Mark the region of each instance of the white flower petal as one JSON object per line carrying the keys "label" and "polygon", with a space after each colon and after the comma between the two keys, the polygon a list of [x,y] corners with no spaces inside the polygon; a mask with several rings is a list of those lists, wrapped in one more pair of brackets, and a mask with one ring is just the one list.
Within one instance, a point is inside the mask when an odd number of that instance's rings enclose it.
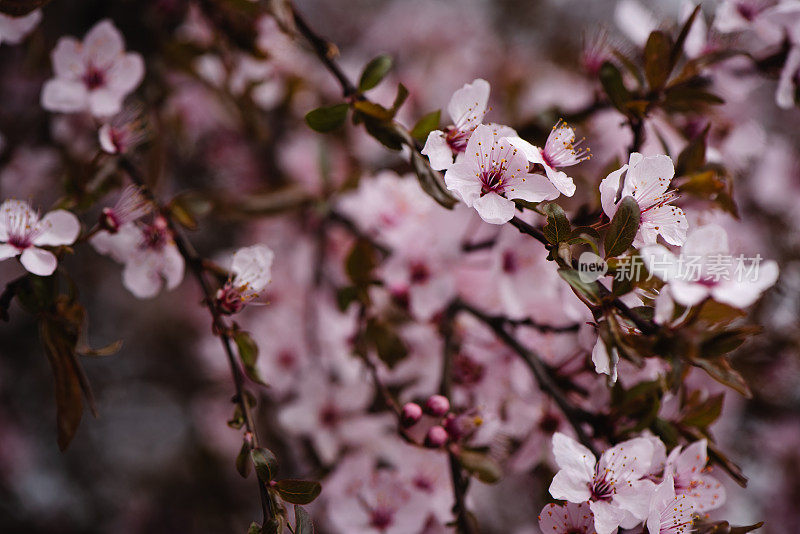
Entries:
{"label": "white flower petal", "polygon": [[477,199],[473,202],[473,206],[484,221],[493,224],[504,224],[513,218],[515,210],[515,206],[513,202],[493,192],[490,192]]}
{"label": "white flower petal", "polygon": [[487,107],[490,90],[490,86],[488,82],[482,79],[476,79],[471,83],[465,85],[454,93],[448,105],[448,112],[455,126],[461,130],[473,128],[482,122]]}
{"label": "white flower petal", "polygon": [[22,252],[20,259],[23,266],[31,273],[41,276],[49,276],[54,272],[57,266],[57,259],[55,255],[49,251],[33,247],[29,247]]}
{"label": "white flower petal", "polygon": [[33,244],[39,246],[50,246],[69,245],[73,244],[80,234],[80,223],[77,217],[71,212],[64,210],[55,210],[48,213],[39,223],[42,233],[33,240]]}
{"label": "white flower petal", "polygon": [[440,130],[436,130],[429,133],[426,143],[421,153],[427,156],[433,169],[438,170],[445,170],[453,165],[453,152],[446,140],[444,132]]}

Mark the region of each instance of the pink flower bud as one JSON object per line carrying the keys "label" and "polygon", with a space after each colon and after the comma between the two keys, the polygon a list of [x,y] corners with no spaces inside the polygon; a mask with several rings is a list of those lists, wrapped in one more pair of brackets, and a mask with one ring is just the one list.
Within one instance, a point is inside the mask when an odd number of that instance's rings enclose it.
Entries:
{"label": "pink flower bud", "polygon": [[436,425],[430,428],[426,436],[425,441],[425,446],[432,448],[438,448],[444,445],[447,441],[449,436],[447,432],[444,427]]}
{"label": "pink flower bud", "polygon": [[405,427],[410,427],[417,423],[420,419],[422,415],[422,409],[419,405],[415,403],[409,402],[404,405],[402,409],[401,418],[401,424]]}
{"label": "pink flower bud", "polygon": [[430,415],[436,417],[443,417],[450,411],[450,404],[448,399],[441,395],[433,395],[426,400],[425,411]]}

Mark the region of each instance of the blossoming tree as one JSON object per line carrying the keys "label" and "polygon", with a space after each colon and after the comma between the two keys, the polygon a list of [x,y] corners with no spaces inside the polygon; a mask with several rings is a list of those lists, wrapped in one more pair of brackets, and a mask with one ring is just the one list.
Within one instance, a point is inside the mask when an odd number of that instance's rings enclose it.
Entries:
{"label": "blossoming tree", "polygon": [[[54,377],[56,441],[62,452],[81,439],[84,404],[101,415],[110,385],[96,401],[91,385],[113,377],[83,369],[88,357],[125,361],[158,328],[180,316],[194,333],[162,345],[157,360],[177,364],[181,351],[199,378],[178,377],[189,388],[212,382],[203,407],[192,406],[192,426],[175,417],[202,446],[203,456],[224,455],[254,491],[230,500],[245,504],[250,533],[420,533],[537,532],[568,534],[750,532],[763,524],[724,506],[749,478],[722,405],[754,406],[750,375],[736,369],[737,349],[771,323],[759,302],[780,280],[792,244],[762,249],[748,218],[790,220],[797,203],[779,199],[796,191],[796,151],[759,123],[751,101],[756,83],[770,87],[758,108],[796,108],[800,46],[798,1],[719,1],[712,7],[685,2],[678,13],[655,12],[633,0],[610,3],[620,30],[601,31],[569,60],[582,70],[560,79],[555,66],[530,69],[557,96],[515,107],[527,62],[512,58],[498,73],[474,58],[502,55],[480,39],[484,18],[426,30],[466,54],[409,60],[431,44],[396,38],[405,23],[415,27],[426,16],[402,5],[384,15],[352,58],[328,41],[289,0],[166,1],[144,8],[146,38],[112,8],[76,31],[59,23],[69,0],[0,0],[0,44],[29,52],[37,88],[2,109],[0,248],[5,287],[0,298],[0,317],[34,324]],[[140,336],[116,333],[112,308],[148,325]],[[459,16],[455,6],[421,1],[433,21]],[[123,341],[92,349],[95,328]],[[160,433],[157,418],[131,436]],[[52,159],[24,151],[38,143]]]}

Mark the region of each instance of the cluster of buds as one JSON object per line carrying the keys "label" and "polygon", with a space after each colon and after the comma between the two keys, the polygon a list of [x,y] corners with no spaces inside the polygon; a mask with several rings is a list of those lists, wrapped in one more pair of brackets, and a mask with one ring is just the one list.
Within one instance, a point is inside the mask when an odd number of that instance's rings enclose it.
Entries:
{"label": "cluster of buds", "polygon": [[425,416],[430,425],[425,433],[424,446],[432,448],[439,448],[450,442],[456,442],[468,436],[475,428],[481,424],[481,418],[472,413],[456,414],[452,412],[449,400],[443,395],[431,395],[423,405],[412,402],[407,403],[403,406],[400,416],[401,425],[407,429],[418,426]]}

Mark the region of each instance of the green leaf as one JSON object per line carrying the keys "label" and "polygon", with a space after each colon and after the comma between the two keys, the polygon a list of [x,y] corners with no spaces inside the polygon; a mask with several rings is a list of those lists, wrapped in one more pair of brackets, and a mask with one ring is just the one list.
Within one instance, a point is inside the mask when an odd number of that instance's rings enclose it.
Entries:
{"label": "green leaf", "polygon": [[259,354],[258,346],[247,331],[237,330],[233,334],[233,338],[238,350],[239,356],[246,374],[249,378],[255,382],[263,385],[267,385],[265,381],[261,378],[260,374],[256,366]]}
{"label": "green leaf", "polygon": [[359,301],[359,289],[353,286],[346,286],[338,289],[336,295],[337,306],[341,312],[345,312],[353,302]]}
{"label": "green leaf", "polygon": [[378,85],[391,69],[393,64],[391,56],[384,54],[376,57],[368,63],[362,72],[358,86],[359,91],[363,92],[371,89]]}
{"label": "green leaf", "polygon": [[669,35],[662,31],[657,30],[650,34],[644,49],[645,73],[649,85],[652,90],[659,90],[664,86],[672,69],[671,56],[673,44]]}
{"label": "green leaf", "polygon": [[744,378],[735,370],[731,366],[727,358],[723,357],[717,357],[715,358],[693,358],[689,363],[704,370],[715,380],[724,385],[736,391],[747,398],[751,398],[752,394]]}
{"label": "green leaf", "polygon": [[418,120],[411,131],[411,136],[416,139],[422,142],[425,142],[431,131],[438,130],[441,116],[441,110],[436,110],[425,115]]}
{"label": "green leaf", "polygon": [[445,186],[443,179],[440,173],[432,169],[428,160],[414,149],[411,156],[411,162],[421,187],[430,196],[439,204],[448,209],[452,209],[458,202],[448,191]]}
{"label": "green leaf", "polygon": [[624,84],[622,76],[620,72],[614,64],[607,61],[602,64],[599,74],[600,81],[613,106],[627,116],[630,114],[626,104],[631,98],[630,93]]}
{"label": "green leaf", "polygon": [[301,505],[294,505],[295,513],[295,534],[314,534],[314,530],[313,523],[309,514]]}
{"label": "green leaf", "polygon": [[721,97],[697,87],[681,85],[668,88],[665,93],[665,99],[663,103],[664,109],[671,112],[683,112],[698,111],[698,108],[707,105],[720,105],[726,103]]}
{"label": "green leaf", "polygon": [[262,534],[262,526],[255,522],[252,522],[249,527],[248,530],[247,534]]}
{"label": "green leaf", "polygon": [[85,310],[78,302],[65,295],[59,295],[51,309],[44,314],[39,324],[40,337],[54,375],[58,433],[57,440],[60,450],[65,450],[73,438],[81,421],[83,410],[83,396],[85,396],[93,413],[96,415],[94,398],[86,376],[77,357],[76,348],[85,316]]}
{"label": "green leaf", "polygon": [[52,0],[0,0],[0,12],[15,17],[20,17],[28,14],[34,10],[47,4]]}
{"label": "green leaf", "polygon": [[316,481],[312,481],[285,479],[277,482],[275,487],[282,499],[287,502],[294,504],[304,505],[313,501],[321,493],[321,484]]}
{"label": "green leaf", "polygon": [[494,484],[500,480],[502,476],[502,470],[498,463],[486,454],[481,452],[469,450],[463,450],[459,455],[459,460],[464,469],[469,472],[482,482],[489,484]]}
{"label": "green leaf", "polygon": [[406,357],[408,353],[408,349],[403,341],[389,325],[376,319],[370,319],[367,324],[365,335],[366,339],[374,346],[379,357],[389,368],[392,368]]}
{"label": "green leaf", "polygon": [[683,48],[692,26],[701,9],[701,5],[698,4],[687,19],[682,28],[672,48],[670,55],[670,71],[674,68],[683,51]]}
{"label": "green leaf", "polygon": [[252,465],[250,455],[251,446],[246,442],[244,442],[235,460],[235,466],[238,473],[244,478],[248,477]]}
{"label": "green leaf", "polygon": [[700,134],[693,138],[681,152],[678,157],[676,165],[676,176],[685,176],[691,173],[701,171],[705,164],[706,160],[706,138],[710,128],[710,122]]}
{"label": "green leaf", "polygon": [[585,282],[581,279],[577,270],[566,268],[560,268],[557,273],[568,283],[578,296],[592,304],[598,304],[600,300],[599,290],[596,283],[589,283]]}
{"label": "green leaf", "polygon": [[724,392],[710,397],[704,401],[693,405],[684,410],[684,414],[681,420],[681,424],[702,428],[706,428],[719,418],[722,412],[724,397]]}
{"label": "green leaf", "polygon": [[761,331],[761,328],[757,326],[744,326],[716,333],[701,342],[699,349],[701,358],[718,357],[734,351],[750,338]]}
{"label": "green leaf", "polygon": [[362,116],[364,126],[368,133],[375,139],[389,149],[397,151],[401,150],[407,135],[400,131],[399,126],[394,122],[390,120],[381,120],[368,116]]}
{"label": "green leaf", "polygon": [[324,133],[332,131],[343,125],[345,121],[349,107],[345,102],[334,106],[317,108],[307,113],[305,117],[306,123],[313,129],[318,132]]}
{"label": "green leaf", "polygon": [[635,199],[631,196],[627,196],[620,201],[616,212],[610,223],[604,240],[605,258],[618,256],[628,250],[635,238],[639,227],[641,215],[639,206]]}
{"label": "green leaf", "polygon": [[391,120],[394,116],[394,112],[390,109],[385,108],[379,104],[365,100],[359,100],[353,103],[353,108],[362,114],[375,119],[381,122]]}
{"label": "green leaf", "polygon": [[543,232],[546,239],[553,244],[557,244],[568,239],[571,231],[570,223],[563,209],[557,203],[548,203],[541,207],[543,212],[547,217],[545,226],[543,228]]}
{"label": "green leaf", "polygon": [[274,477],[277,473],[278,464],[275,455],[269,449],[263,448],[258,448],[251,450],[250,455],[255,468],[256,474],[261,481],[266,484],[273,480]]}
{"label": "green leaf", "polygon": [[566,242],[567,244],[572,245],[586,244],[591,247],[595,254],[599,254],[599,249],[600,235],[597,230],[591,227],[586,226],[584,227],[578,227],[572,230],[569,237]]}
{"label": "green leaf", "polygon": [[395,99],[391,108],[392,113],[393,117],[409,96],[409,92],[407,88],[401,83],[398,86],[398,90]]}
{"label": "green leaf", "polygon": [[345,261],[345,271],[348,277],[356,287],[363,287],[369,285],[373,279],[373,272],[378,264],[377,252],[374,247],[368,240],[361,238],[355,242]]}

